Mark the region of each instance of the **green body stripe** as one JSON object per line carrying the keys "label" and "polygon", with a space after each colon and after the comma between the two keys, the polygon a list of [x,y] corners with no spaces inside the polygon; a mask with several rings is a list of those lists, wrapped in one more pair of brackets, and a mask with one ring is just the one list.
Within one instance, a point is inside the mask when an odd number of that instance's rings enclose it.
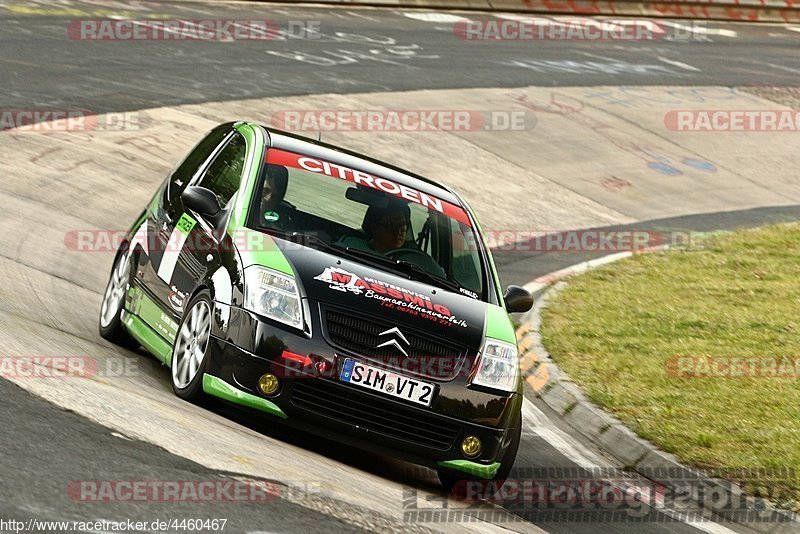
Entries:
{"label": "green body stripe", "polygon": [[144,210],[133,224],[129,230],[129,233],[132,235],[136,233],[141,225],[147,218],[147,210]]}
{"label": "green body stripe", "polygon": [[244,137],[247,148],[247,158],[246,163],[249,173],[242,178],[241,186],[234,205],[228,225],[227,230],[230,235],[234,236],[236,231],[245,228],[246,221],[248,216],[250,203],[258,177],[258,173],[261,167],[266,140],[262,130],[257,126],[244,123],[240,123],[235,126],[236,131]]}
{"label": "green body stripe", "polygon": [[245,392],[234,387],[219,378],[208,374],[203,374],[203,390],[208,394],[228,401],[237,404],[259,410],[281,418],[286,419],[287,415],[275,404],[267,400]]}
{"label": "green body stripe", "polygon": [[485,332],[486,337],[506,342],[516,346],[516,339],[514,327],[505,308],[486,303]]}
{"label": "green body stripe", "polygon": [[148,351],[159,359],[163,363],[168,366],[171,364],[172,347],[162,338],[153,331],[150,327],[137,317],[128,313],[123,322],[129,334],[142,344]]}
{"label": "green body stripe", "polygon": [[[490,277],[494,285],[499,302],[504,306],[505,305],[502,297],[503,293],[499,278],[491,251],[486,242],[482,240],[482,244],[485,250],[489,265],[490,273]],[[483,231],[477,217],[463,198],[460,198],[462,203],[471,216],[476,227],[481,236],[483,235]]]}
{"label": "green body stripe", "polygon": [[259,265],[267,267],[290,276],[295,276],[291,265],[272,237],[265,233],[247,229],[239,232],[245,237],[244,241],[240,241],[239,251],[242,258],[244,268],[250,265]]}
{"label": "green body stripe", "polygon": [[251,200],[254,193],[264,155],[266,140],[262,130],[258,126],[245,123],[239,123],[234,127],[245,139],[248,148],[246,166],[247,174],[243,177],[241,187],[233,207],[227,230],[237,247],[242,258],[244,268],[251,265],[261,265],[290,276],[295,276],[292,266],[270,236],[264,233],[249,229],[246,226]]}
{"label": "green body stripe", "polygon": [[490,479],[494,477],[501,466],[501,462],[496,462],[486,465],[462,459],[454,460],[441,461],[437,463],[438,466],[456,470],[485,479]]}
{"label": "green body stripe", "polygon": [[137,316],[148,325],[170,345],[174,342],[177,334],[178,324],[166,313],[148,296],[141,289],[132,286],[129,290],[129,303],[126,307],[131,313]]}
{"label": "green body stripe", "polygon": [[[149,214],[154,216],[158,213],[161,202],[164,192],[163,188],[159,188],[155,193],[151,199],[146,210],[145,209],[145,214]],[[170,177],[167,178],[169,181]]]}

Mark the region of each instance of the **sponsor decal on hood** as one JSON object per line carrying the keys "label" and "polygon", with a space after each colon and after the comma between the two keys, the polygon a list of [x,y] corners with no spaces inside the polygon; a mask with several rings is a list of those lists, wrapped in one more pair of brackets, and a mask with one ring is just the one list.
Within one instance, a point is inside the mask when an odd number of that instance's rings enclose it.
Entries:
{"label": "sponsor decal on hood", "polygon": [[313,278],[327,284],[331,290],[353,293],[364,298],[380,301],[381,306],[433,321],[446,326],[458,326],[466,328],[468,326],[466,321],[455,316],[447,306],[435,302],[427,295],[393,284],[369,277],[362,277],[341,268],[329,266]]}

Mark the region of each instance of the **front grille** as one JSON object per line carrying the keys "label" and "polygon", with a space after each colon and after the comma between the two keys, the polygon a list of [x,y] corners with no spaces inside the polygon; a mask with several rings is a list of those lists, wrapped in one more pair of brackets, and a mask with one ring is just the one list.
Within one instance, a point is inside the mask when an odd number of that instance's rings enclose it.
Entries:
{"label": "front grille", "polygon": [[[400,329],[410,344],[406,345],[392,334],[379,335],[394,326],[328,308],[325,312],[327,336],[332,344],[361,356],[379,360],[388,367],[430,378],[441,379],[450,379],[456,374],[466,349],[433,340],[429,337],[423,337],[405,328]],[[408,355],[408,359],[394,346],[377,347],[381,344],[396,338]]]}
{"label": "front grille", "polygon": [[292,390],[292,403],[298,407],[350,425],[357,426],[386,436],[437,449],[447,450],[451,447],[461,426],[422,410],[415,410],[398,402],[393,402],[357,392],[351,388],[322,379],[295,380]]}

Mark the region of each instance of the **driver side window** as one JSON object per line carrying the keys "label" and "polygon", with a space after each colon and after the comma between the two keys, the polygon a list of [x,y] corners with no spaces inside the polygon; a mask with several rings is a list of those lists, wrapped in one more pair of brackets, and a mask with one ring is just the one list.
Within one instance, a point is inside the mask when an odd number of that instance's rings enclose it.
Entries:
{"label": "driver side window", "polygon": [[219,153],[214,160],[203,173],[196,185],[206,188],[214,192],[221,208],[225,208],[239,189],[245,164],[246,150],[246,142],[241,134],[236,131],[224,148]]}
{"label": "driver side window", "polygon": [[172,205],[180,196],[198,169],[204,164],[226,137],[230,131],[230,126],[216,128],[197,144],[173,172],[168,181],[165,191],[164,200],[166,205]]}

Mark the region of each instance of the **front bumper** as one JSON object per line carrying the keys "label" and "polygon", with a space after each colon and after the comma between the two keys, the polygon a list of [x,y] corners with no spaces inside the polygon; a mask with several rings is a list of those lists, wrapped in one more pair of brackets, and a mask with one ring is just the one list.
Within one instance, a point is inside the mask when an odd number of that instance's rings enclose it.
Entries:
{"label": "front bumper", "polygon": [[[242,310],[231,311],[239,316],[230,323],[239,325],[237,339],[212,337],[204,385],[205,392],[234,404],[284,419],[287,424],[338,442],[387,454],[416,464],[487,478],[494,476],[512,438],[511,431],[520,416],[521,394],[502,396],[467,389],[458,379],[440,384],[438,395],[430,408],[418,406],[339,381],[337,372],[342,359],[358,355],[343,354],[320,339],[298,333],[290,333]],[[303,367],[282,357],[284,351],[313,356],[313,362],[327,362],[331,371],[322,373],[313,365]],[[259,377],[266,373],[273,374],[281,378],[280,389],[272,396],[262,396],[257,386]],[[461,441],[469,435],[478,437],[484,446],[476,458],[465,458],[460,449]]]}

